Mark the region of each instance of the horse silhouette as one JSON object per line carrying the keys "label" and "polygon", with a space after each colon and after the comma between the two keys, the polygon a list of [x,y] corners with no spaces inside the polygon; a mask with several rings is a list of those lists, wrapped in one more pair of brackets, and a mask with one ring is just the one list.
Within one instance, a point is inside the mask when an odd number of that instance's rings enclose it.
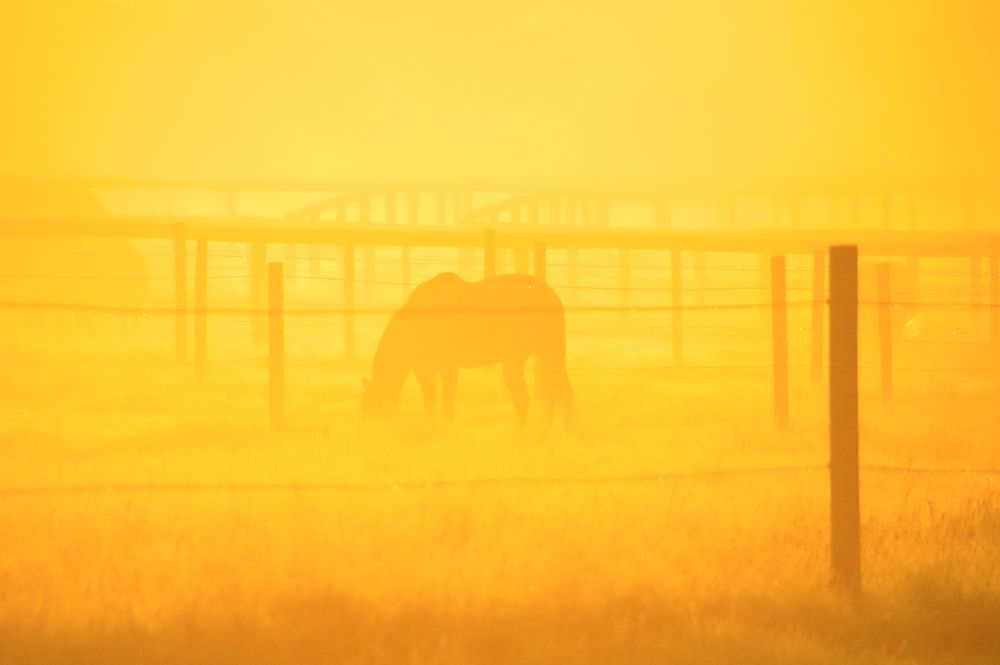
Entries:
{"label": "horse silhouette", "polygon": [[436,404],[437,375],[442,377],[444,418],[449,421],[453,418],[458,369],[502,364],[505,383],[512,397],[518,422],[523,425],[527,418],[528,393],[525,385],[524,368],[528,358],[534,354],[540,374],[540,386],[549,421],[558,406],[569,419],[572,396],[565,365],[565,326],[563,306],[555,292],[541,280],[527,275],[503,275],[472,284],[453,273],[442,273],[418,286],[401,308],[393,314],[379,341],[373,362],[371,382],[364,380],[365,390],[362,400],[362,412],[367,417],[386,415],[394,409],[406,378],[413,371],[422,390],[427,411],[433,414]]}

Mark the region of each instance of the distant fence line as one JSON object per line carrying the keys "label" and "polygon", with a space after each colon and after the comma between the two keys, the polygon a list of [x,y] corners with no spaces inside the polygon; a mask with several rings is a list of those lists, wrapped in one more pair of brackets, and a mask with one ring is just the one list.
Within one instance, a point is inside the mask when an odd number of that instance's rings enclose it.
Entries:
{"label": "distant fence line", "polygon": [[[276,287],[266,282],[267,244],[258,234],[307,234],[310,238],[341,239],[341,276],[312,274],[309,278],[341,283],[340,302],[313,308],[282,308],[282,316],[342,315],[345,357],[355,358],[355,315],[390,313],[394,308],[356,304],[357,284],[410,287],[409,266],[403,260],[399,282],[356,275],[355,241],[380,242],[389,240],[426,243],[478,240],[484,276],[497,273],[497,255],[503,241],[515,246],[520,241],[533,256],[533,272],[543,278],[548,275],[548,246],[542,238],[618,250],[616,286],[579,285],[570,260],[570,283],[562,289],[617,292],[617,305],[580,305],[570,302],[566,309],[571,312],[669,312],[672,365],[683,366],[683,312],[771,309],[777,419],[783,422],[787,372],[779,369],[787,366],[787,308],[812,306],[811,363],[814,382],[822,378],[826,276],[825,249],[812,249],[815,242],[841,237],[841,232],[815,234],[790,241],[787,234],[761,233],[725,234],[712,233],[688,234],[642,231],[554,233],[537,228],[499,233],[496,229],[450,231],[443,236],[440,229],[408,229],[403,236],[378,235],[387,229],[258,227],[227,226],[228,232],[249,238],[249,272],[237,275],[208,275],[208,258],[213,226],[154,223],[155,237],[168,232],[173,244],[174,304],[171,308],[46,302],[0,303],[0,306],[174,316],[177,362],[186,362],[189,330],[188,317],[194,318],[195,373],[204,377],[207,360],[207,316],[249,316],[254,343],[263,345],[270,314],[266,293]],[[967,304],[935,303],[935,307],[981,307],[990,310],[990,342],[996,346],[1000,337],[1000,235],[968,234],[889,234],[879,232],[859,234],[873,251],[896,247],[890,255],[906,254],[909,263],[917,265],[921,251],[970,257],[970,296],[980,301]],[[794,290],[811,292],[811,299],[788,301],[785,256],[775,252],[757,268],[761,279],[760,286],[706,287],[696,274],[694,284],[685,279],[682,247],[713,247],[712,251],[759,250],[774,244],[810,249],[812,286]],[[632,268],[627,247],[638,240],[656,245],[641,245],[645,250],[668,249],[664,287],[635,287],[631,281]],[[878,272],[879,300],[861,302],[879,307],[881,355],[887,370],[887,393],[891,393],[891,331],[892,305],[922,304],[915,298],[912,303],[890,295],[889,271],[881,265]],[[248,307],[209,307],[207,282],[214,279],[247,279],[251,300]],[[770,292],[769,302],[704,304],[685,302],[685,293],[750,291]],[[83,231],[118,237],[149,237],[145,224],[110,221],[82,227]],[[2,231],[11,234],[53,234],[65,231],[69,223],[49,223],[38,226],[5,226]],[[631,303],[630,293],[646,291],[667,294],[669,304],[640,305]],[[191,236],[195,235],[194,306],[188,305],[188,247]],[[980,258],[989,256],[989,303],[981,302],[985,290]],[[704,262],[696,260],[694,270],[704,269]],[[601,245],[615,240],[617,245]]]}
{"label": "distant fence line", "polygon": [[175,197],[209,195],[214,202],[212,209],[228,217],[239,217],[250,205],[259,209],[261,196],[296,196],[279,210],[292,221],[377,220],[393,224],[543,223],[598,227],[614,223],[615,206],[645,206],[660,226],[670,226],[692,203],[710,207],[711,224],[718,229],[735,229],[746,223],[750,204],[757,216],[764,207],[769,226],[782,225],[790,229],[801,228],[806,213],[814,212],[818,202],[827,211],[824,225],[852,227],[862,221],[884,228],[911,229],[922,220],[941,220],[945,215],[975,229],[996,210],[1000,180],[988,177],[938,178],[894,177],[751,178],[680,183],[550,179],[478,179],[280,180],[103,178],[48,180],[53,186],[86,187],[103,192],[143,193],[161,197],[169,210]]}
{"label": "distant fence line", "polygon": [[[683,367],[682,312],[687,309],[710,310],[764,308],[771,310],[773,399],[775,420],[781,428],[787,426],[789,385],[787,309],[794,304],[812,307],[811,369],[814,381],[822,377],[824,315],[829,311],[830,443],[831,522],[832,578],[835,585],[857,592],[861,586],[858,436],[858,365],[859,245],[837,245],[838,233],[787,235],[770,233],[713,235],[620,231],[566,233],[520,227],[503,233],[503,243],[523,254],[517,262],[526,267],[529,251],[533,254],[535,274],[547,275],[547,248],[619,250],[619,306],[587,307],[576,311],[669,311],[673,365]],[[102,222],[93,227],[94,235],[172,239],[174,246],[175,307],[163,309],[176,317],[176,360],[187,361],[187,316],[194,317],[194,364],[196,376],[205,378],[207,367],[208,270],[209,241],[250,242],[250,307],[241,312],[252,315],[254,339],[267,339],[271,428],[281,432],[285,421],[285,373],[284,323],[287,312],[284,303],[284,266],[279,262],[266,263],[266,242],[343,245],[343,285],[344,347],[347,358],[354,358],[354,316],[366,310],[355,305],[355,247],[390,245],[405,249],[415,246],[483,248],[483,273],[487,278],[497,273],[498,229],[468,230],[366,228],[254,228],[174,224],[168,237],[157,236],[164,227],[151,224],[143,230],[153,235],[128,235],[120,222]],[[770,300],[766,303],[722,305],[685,305],[681,251],[744,252],[770,256]],[[954,234],[889,239],[887,235],[853,233],[851,237],[875,256],[905,256],[914,267],[922,256],[961,256],[976,262],[972,280],[982,280],[980,259],[989,257],[990,340],[995,348],[1000,342],[1000,235]],[[666,250],[670,255],[669,305],[639,306],[629,303],[630,271],[628,250]],[[884,399],[891,398],[893,374],[891,272],[884,263],[877,270],[880,365]],[[813,298],[804,302],[788,302],[785,253],[804,253],[813,256]],[[187,243],[192,237],[196,243],[193,308],[187,305]],[[7,232],[29,234],[66,233],[64,223],[28,229],[14,225]],[[829,251],[829,301],[827,297],[827,250],[819,242],[834,244]],[[323,307],[314,311],[328,315],[337,308]]]}

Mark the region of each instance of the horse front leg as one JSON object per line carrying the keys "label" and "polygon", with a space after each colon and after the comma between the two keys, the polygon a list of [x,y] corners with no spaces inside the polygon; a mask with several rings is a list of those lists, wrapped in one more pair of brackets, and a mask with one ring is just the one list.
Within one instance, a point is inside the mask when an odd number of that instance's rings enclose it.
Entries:
{"label": "horse front leg", "polygon": [[447,368],[441,370],[443,394],[442,395],[442,405],[443,415],[446,422],[451,423],[454,417],[454,402],[457,385],[457,368]]}
{"label": "horse front leg", "polygon": [[525,360],[518,362],[505,362],[503,366],[504,381],[513,399],[519,425],[525,425],[527,421],[528,392],[525,383],[524,370]]}
{"label": "horse front leg", "polygon": [[436,380],[437,374],[436,370],[425,368],[414,369],[414,373],[423,393],[425,406],[425,410],[428,416],[433,416],[436,405]]}

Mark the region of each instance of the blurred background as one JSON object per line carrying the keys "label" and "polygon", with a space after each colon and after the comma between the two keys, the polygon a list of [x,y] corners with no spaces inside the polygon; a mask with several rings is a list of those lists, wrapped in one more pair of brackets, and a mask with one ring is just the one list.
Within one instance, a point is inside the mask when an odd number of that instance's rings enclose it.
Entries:
{"label": "blurred background", "polygon": [[41,0],[5,6],[0,29],[0,83],[4,92],[0,173],[14,175],[269,178],[507,178],[574,181],[637,181],[667,184],[780,177],[907,176],[996,176],[1000,170],[1000,87],[994,82],[1000,57],[997,8],[986,0],[955,2],[885,0],[826,3],[713,1],[708,3],[517,0],[500,4],[435,0],[419,2],[225,1]]}

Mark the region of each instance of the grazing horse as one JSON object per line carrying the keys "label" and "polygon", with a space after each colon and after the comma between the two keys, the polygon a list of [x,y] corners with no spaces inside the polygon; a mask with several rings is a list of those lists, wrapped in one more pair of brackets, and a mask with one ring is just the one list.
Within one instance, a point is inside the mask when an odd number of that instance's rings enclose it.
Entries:
{"label": "grazing horse", "polygon": [[548,419],[558,406],[569,419],[571,392],[565,365],[565,327],[563,306],[555,292],[541,280],[527,275],[503,275],[472,284],[453,273],[443,273],[419,285],[402,307],[393,314],[377,346],[370,383],[366,380],[361,412],[367,417],[386,414],[394,408],[407,376],[413,371],[422,390],[428,412],[433,413],[436,400],[436,378],[441,375],[443,387],[443,415],[447,421],[452,420],[458,369],[502,364],[505,383],[512,397],[518,421],[522,425],[526,422],[528,394],[525,384],[524,367],[529,356],[535,355]]}

